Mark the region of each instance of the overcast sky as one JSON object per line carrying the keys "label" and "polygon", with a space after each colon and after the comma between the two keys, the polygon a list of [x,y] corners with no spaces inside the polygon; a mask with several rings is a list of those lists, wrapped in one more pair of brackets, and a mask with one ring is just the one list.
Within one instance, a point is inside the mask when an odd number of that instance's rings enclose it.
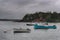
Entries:
{"label": "overcast sky", "polygon": [[3,18],[10,19],[22,19],[22,18],[26,13],[30,13],[42,11],[55,11],[60,12],[60,0],[0,0],[0,18],[5,19]]}

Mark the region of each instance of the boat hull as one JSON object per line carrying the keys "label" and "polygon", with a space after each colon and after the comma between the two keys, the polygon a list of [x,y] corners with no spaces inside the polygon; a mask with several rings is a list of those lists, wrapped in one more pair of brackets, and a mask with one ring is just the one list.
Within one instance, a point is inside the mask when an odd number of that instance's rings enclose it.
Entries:
{"label": "boat hull", "polygon": [[25,24],[28,26],[33,26],[35,24]]}
{"label": "boat hull", "polygon": [[35,23],[34,28],[35,29],[56,29],[56,26],[55,25],[51,26],[42,26],[44,25],[40,26],[42,25],[36,25]]}
{"label": "boat hull", "polygon": [[14,31],[14,33],[30,33],[30,31]]}

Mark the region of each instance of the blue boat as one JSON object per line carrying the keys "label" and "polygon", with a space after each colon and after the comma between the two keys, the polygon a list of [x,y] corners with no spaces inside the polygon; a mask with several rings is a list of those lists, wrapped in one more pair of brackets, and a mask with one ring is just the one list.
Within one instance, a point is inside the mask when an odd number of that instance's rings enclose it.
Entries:
{"label": "blue boat", "polygon": [[47,26],[35,24],[34,27],[34,29],[56,29],[56,25],[50,26],[47,25]]}

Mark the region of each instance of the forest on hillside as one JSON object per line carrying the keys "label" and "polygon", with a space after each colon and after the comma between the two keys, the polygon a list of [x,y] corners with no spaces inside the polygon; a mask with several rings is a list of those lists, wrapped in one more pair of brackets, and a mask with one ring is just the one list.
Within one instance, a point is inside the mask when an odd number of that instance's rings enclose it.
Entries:
{"label": "forest on hillside", "polygon": [[27,14],[23,17],[22,21],[27,22],[36,22],[33,20],[37,20],[36,19],[40,21],[38,22],[60,22],[60,13],[54,12],[34,12],[36,13],[31,13]]}

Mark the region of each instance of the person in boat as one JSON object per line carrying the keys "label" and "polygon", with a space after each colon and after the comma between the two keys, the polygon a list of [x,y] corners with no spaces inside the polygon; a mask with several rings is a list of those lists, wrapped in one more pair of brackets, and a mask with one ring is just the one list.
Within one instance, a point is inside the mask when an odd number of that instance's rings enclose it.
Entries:
{"label": "person in boat", "polygon": [[31,31],[28,27],[27,30]]}
{"label": "person in boat", "polygon": [[52,25],[55,26],[57,25]]}

